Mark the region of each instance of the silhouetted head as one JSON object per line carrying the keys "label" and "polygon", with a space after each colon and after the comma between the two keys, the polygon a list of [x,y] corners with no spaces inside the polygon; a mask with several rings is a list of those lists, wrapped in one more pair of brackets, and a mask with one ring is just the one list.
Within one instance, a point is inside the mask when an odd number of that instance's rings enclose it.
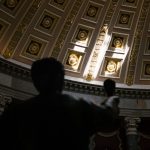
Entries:
{"label": "silhouetted head", "polygon": [[44,94],[57,93],[61,93],[63,88],[64,78],[64,66],[58,61],[54,58],[50,57],[52,58],[45,58],[38,60],[34,62],[33,63],[31,69],[31,75],[33,82],[34,85],[39,92]]}
{"label": "silhouetted head", "polygon": [[103,87],[104,85],[104,90],[107,96],[113,96],[115,92],[116,84],[114,80],[110,79],[106,79],[104,82]]}

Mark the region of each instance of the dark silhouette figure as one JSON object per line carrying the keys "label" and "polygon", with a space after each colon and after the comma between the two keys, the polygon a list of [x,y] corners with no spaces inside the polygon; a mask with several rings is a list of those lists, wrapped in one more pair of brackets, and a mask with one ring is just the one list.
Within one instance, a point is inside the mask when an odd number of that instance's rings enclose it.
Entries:
{"label": "dark silhouette figure", "polygon": [[36,96],[19,104],[7,109],[2,116],[0,124],[1,124],[1,128],[0,142],[1,150],[58,150],[62,149],[69,150],[88,150],[89,141],[89,137],[94,133],[101,130],[109,128],[115,121],[118,116],[118,101],[116,101],[116,97],[112,97],[101,107],[96,106],[92,103],[88,103],[81,99],[77,100],[68,95],[62,94],[64,79],[64,70],[63,66],[60,62],[53,58],[44,58],[34,62],[31,69],[31,74],[33,82],[36,88],[40,93]]}
{"label": "dark silhouette figure", "polygon": [[110,79],[106,79],[104,82],[103,87],[104,87],[104,91],[107,97],[114,96],[116,87],[116,84],[114,80]]}
{"label": "dark silhouette figure", "polygon": [[[117,104],[119,103],[119,97],[115,96],[116,82],[113,80],[109,78],[105,80],[103,84],[104,91],[106,98],[101,104],[104,105],[105,105],[105,104],[110,97],[112,97],[116,99],[116,104]],[[116,106],[117,107],[119,106],[116,105]],[[117,102],[118,100],[118,103]],[[118,110],[119,112],[119,109]]]}

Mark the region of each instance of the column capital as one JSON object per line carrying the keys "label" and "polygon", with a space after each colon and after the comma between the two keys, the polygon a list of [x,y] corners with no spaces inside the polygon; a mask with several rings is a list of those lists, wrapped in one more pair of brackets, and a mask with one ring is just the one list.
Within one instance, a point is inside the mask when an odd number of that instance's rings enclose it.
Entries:
{"label": "column capital", "polygon": [[139,122],[140,124],[141,118],[137,117],[125,117],[125,121],[127,124],[127,126],[137,126],[138,124]]}
{"label": "column capital", "polygon": [[139,117],[125,117],[126,126],[127,130],[126,128],[127,134],[127,135],[130,134],[134,134],[132,135],[137,134],[137,127],[141,120]]}

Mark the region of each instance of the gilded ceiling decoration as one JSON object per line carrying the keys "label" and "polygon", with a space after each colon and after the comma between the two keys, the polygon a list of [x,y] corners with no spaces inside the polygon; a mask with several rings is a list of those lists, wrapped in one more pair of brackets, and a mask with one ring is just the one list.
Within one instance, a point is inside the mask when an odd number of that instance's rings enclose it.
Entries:
{"label": "gilded ceiling decoration", "polygon": [[150,12],[150,0],[69,0],[46,0],[48,1],[40,0],[2,0],[0,7],[0,51],[1,59],[17,63],[21,61],[22,67],[31,65],[33,61],[43,57],[54,57],[61,61],[64,65],[66,70],[66,77],[74,77],[74,81],[80,81],[91,84],[98,83],[108,78],[113,78],[117,83],[132,87],[134,85],[150,86],[150,18],[149,20]]}
{"label": "gilded ceiling decoration", "polygon": [[37,23],[37,24],[35,28],[36,29],[41,32],[45,32],[43,33],[48,34],[52,35],[53,31],[54,32],[56,24],[58,23],[59,17],[58,16],[47,11],[44,11],[41,16]]}
{"label": "gilded ceiling decoration", "polygon": [[65,63],[64,64],[65,68],[71,71],[79,72],[80,70],[80,66],[82,65],[80,65],[83,60],[84,55],[80,52],[77,52],[73,50],[68,49],[67,54],[65,58]]}

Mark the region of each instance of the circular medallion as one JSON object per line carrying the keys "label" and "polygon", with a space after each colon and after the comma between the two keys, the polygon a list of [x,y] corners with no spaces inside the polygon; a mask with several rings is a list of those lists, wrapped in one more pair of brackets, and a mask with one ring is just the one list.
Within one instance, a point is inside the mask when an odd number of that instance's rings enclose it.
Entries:
{"label": "circular medallion", "polygon": [[123,43],[122,39],[120,38],[115,38],[113,41],[113,43],[114,47],[119,48],[121,48]]}
{"label": "circular medallion", "polygon": [[78,62],[78,58],[76,54],[70,54],[68,60],[69,65],[73,66],[77,65]]}
{"label": "circular medallion", "polygon": [[112,61],[109,61],[107,67],[107,71],[111,73],[116,71],[117,66],[116,62]]}
{"label": "circular medallion", "polygon": [[30,54],[34,54],[32,55],[38,54],[38,53],[40,49],[40,47],[38,43],[31,43],[28,50],[29,50]]}
{"label": "circular medallion", "polygon": [[90,7],[88,10],[87,14],[89,15],[87,16],[94,17],[96,15],[97,11],[98,10],[94,7]]}
{"label": "circular medallion", "polygon": [[121,14],[120,23],[124,24],[128,24],[129,19],[129,15],[123,14],[122,16]]}
{"label": "circular medallion", "polygon": [[86,40],[87,36],[88,35],[86,31],[79,31],[78,35],[78,39],[82,41],[85,40]]}
{"label": "circular medallion", "polygon": [[48,17],[45,17],[42,22],[42,26],[46,28],[50,28],[53,22],[52,18]]}

